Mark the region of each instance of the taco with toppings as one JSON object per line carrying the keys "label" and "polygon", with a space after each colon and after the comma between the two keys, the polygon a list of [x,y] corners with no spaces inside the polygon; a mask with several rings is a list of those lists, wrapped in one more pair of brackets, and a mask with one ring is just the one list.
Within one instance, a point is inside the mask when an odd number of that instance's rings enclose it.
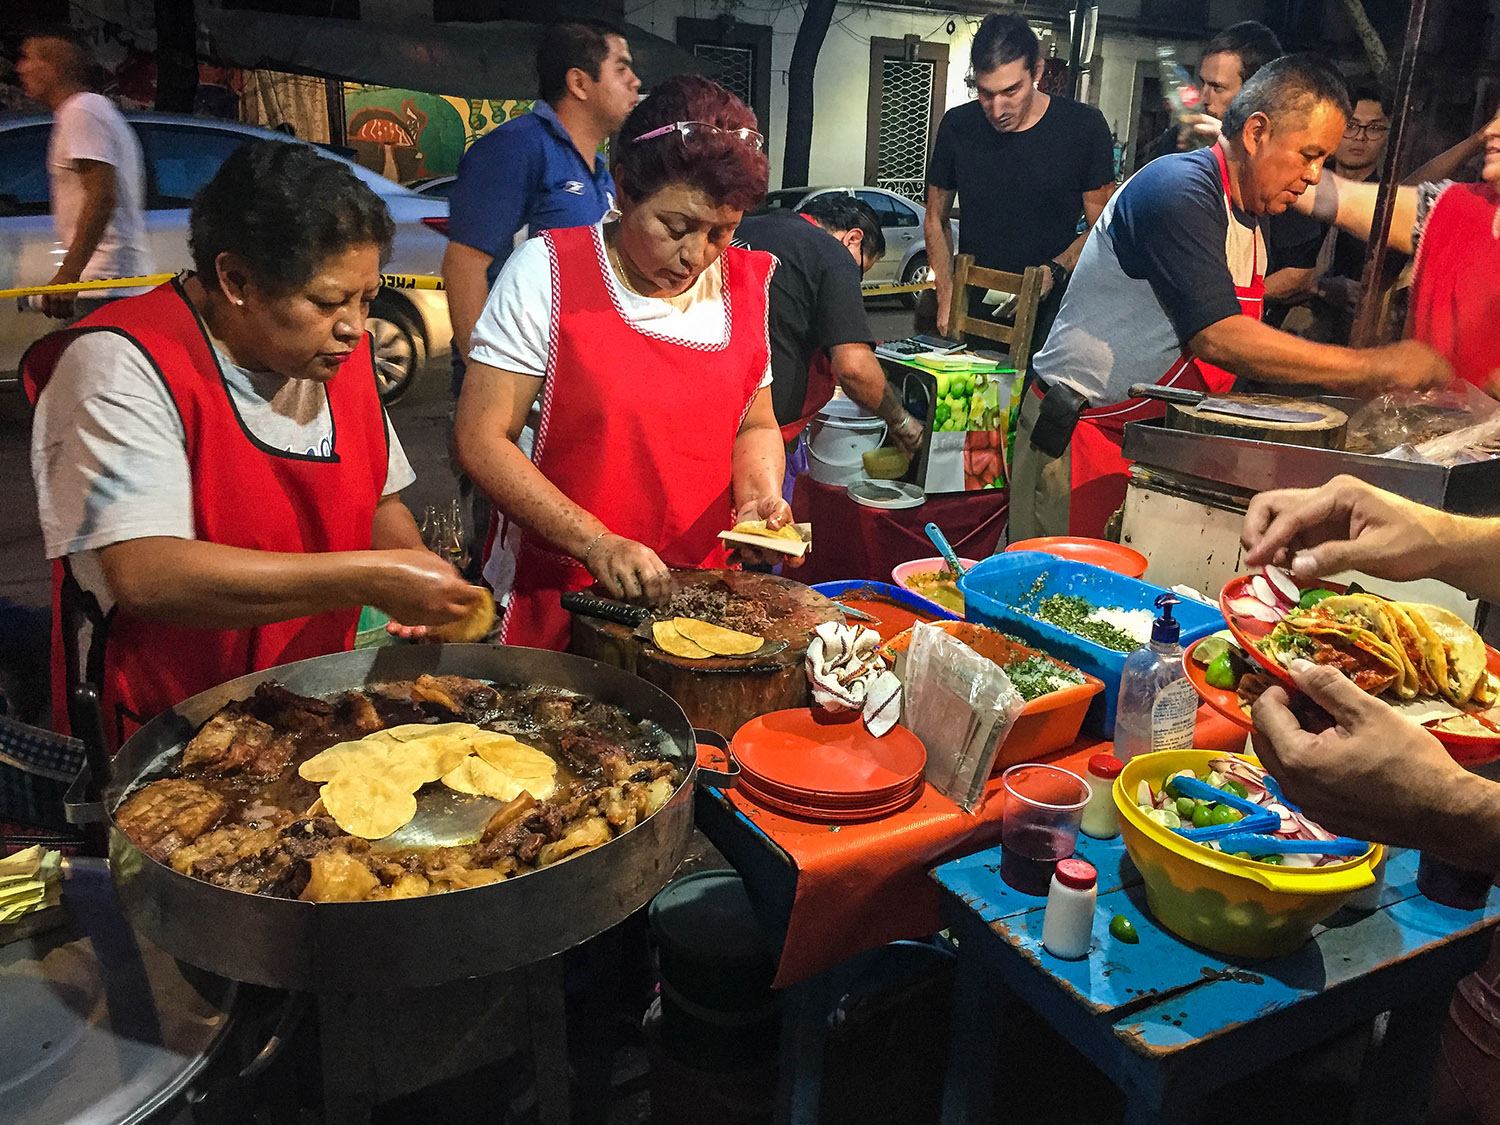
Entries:
{"label": "taco with toppings", "polygon": [[1487,654],[1483,641],[1475,630],[1451,611],[1434,605],[1418,603],[1405,603],[1404,607],[1413,621],[1422,624],[1432,636],[1443,656],[1442,663],[1434,668],[1439,694],[1460,706],[1475,703],[1487,706],[1496,699],[1495,679],[1487,674]]}
{"label": "taco with toppings", "polygon": [[1261,650],[1284,666],[1299,658],[1336,667],[1362,689],[1375,696],[1394,690],[1401,699],[1415,696],[1417,676],[1390,638],[1395,636],[1395,627],[1383,612],[1366,604],[1359,594],[1330,597],[1308,609],[1292,612],[1258,643]]}

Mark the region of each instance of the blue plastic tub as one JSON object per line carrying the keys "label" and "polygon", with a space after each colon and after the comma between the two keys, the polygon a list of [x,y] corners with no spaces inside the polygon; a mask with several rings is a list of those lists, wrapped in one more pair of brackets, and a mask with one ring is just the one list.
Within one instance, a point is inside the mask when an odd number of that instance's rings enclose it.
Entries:
{"label": "blue plastic tub", "polygon": [[[1110,650],[1027,614],[1017,607],[1030,602],[1032,588],[1039,577],[1044,578],[1036,600],[1058,593],[1082,596],[1095,605],[1125,609],[1147,609],[1156,614],[1154,600],[1167,590],[1159,586],[1091,565],[1037,552],[1018,552],[994,556],[979,563],[957,583],[965,598],[967,619],[1011,633],[1105,682],[1105,690],[1091,705],[1084,727],[1105,737],[1113,737],[1119,685],[1127,653]],[[1180,623],[1183,646],[1226,627],[1219,609],[1185,598],[1173,611]]]}

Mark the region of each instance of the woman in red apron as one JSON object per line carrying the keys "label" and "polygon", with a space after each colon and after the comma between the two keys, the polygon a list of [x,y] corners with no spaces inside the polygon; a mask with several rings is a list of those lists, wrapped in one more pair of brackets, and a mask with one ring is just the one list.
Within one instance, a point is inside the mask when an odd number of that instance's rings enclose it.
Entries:
{"label": "woman in red apron", "polygon": [[[1071,450],[1072,492],[1068,534],[1101,537],[1110,518],[1125,500],[1129,463],[1121,454],[1126,423],[1164,417],[1165,405],[1154,399],[1138,399],[1082,411],[1072,437]],[[1220,393],[1229,391],[1236,376],[1195,357],[1187,349],[1157,381],[1158,385]],[[1234,287],[1242,314],[1259,321],[1263,312],[1264,284],[1263,265],[1259,252],[1261,241],[1257,235],[1249,285]],[[1217,160],[1226,208],[1233,209],[1227,162],[1221,145],[1213,148]],[[1041,394],[1040,384],[1033,387]]]}
{"label": "woman in red apron", "polygon": [[[1409,309],[1409,336],[1429,344],[1452,364],[1456,377],[1500,398],[1500,336],[1493,328],[1500,319],[1500,116],[1499,112],[1480,133],[1485,157],[1479,184],[1445,182],[1399,187],[1388,240],[1391,248],[1415,254]],[[1365,239],[1370,234],[1378,184],[1352,182],[1330,177],[1298,203],[1298,209]]]}
{"label": "woman in red apron", "polygon": [[21,361],[24,384],[36,408],[33,463],[48,554],[54,561],[53,634],[54,721],[66,730],[69,690],[86,680],[101,690],[107,732],[116,745],[142,723],[185,698],[251,671],[350,648],[361,605],[371,602],[405,623],[434,624],[460,618],[482,595],[423,547],[411,516],[394,491],[411,480],[378,398],[364,321],[394,229],[383,203],[344,167],[302,144],[255,142],[235,152],[197,198],[190,221],[196,273],[100,309],[74,327],[39,340]]}
{"label": "woman in red apron", "polygon": [[[598,226],[548,232],[512,254],[476,328],[455,427],[459,462],[497,506],[496,548],[514,554],[509,565],[486,568],[508,603],[502,627],[503,642],[561,650],[569,640],[569,620],[559,595],[600,583],[612,596],[654,602],[670,593],[669,568],[724,567],[730,558],[717,534],[743,519],[765,519],[774,528],[791,521],[791,510],[780,493],[785,456],[770,401],[766,312],[771,256],[728,246],[743,213],[763,199],[768,176],[763,142],[751,111],[721,87],[704,79],[680,76],[660,85],[625,123],[613,157],[621,216]],[[515,445],[528,411],[540,395],[540,422],[531,459]]]}

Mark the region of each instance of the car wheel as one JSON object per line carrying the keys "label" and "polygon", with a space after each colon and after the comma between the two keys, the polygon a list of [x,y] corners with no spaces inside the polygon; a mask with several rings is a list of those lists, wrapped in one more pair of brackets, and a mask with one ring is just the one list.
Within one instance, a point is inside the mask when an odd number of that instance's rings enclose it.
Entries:
{"label": "car wheel", "polygon": [[426,346],[414,315],[410,310],[393,302],[377,302],[372,308],[365,326],[373,341],[373,358],[377,384],[382,401],[387,404],[393,403],[405,395],[415,383],[426,358]]}
{"label": "car wheel", "polygon": [[[913,256],[902,276],[900,284],[909,285],[928,283],[933,280],[933,275],[925,250]],[[915,309],[917,293],[904,293],[899,296],[903,306],[909,309]]]}

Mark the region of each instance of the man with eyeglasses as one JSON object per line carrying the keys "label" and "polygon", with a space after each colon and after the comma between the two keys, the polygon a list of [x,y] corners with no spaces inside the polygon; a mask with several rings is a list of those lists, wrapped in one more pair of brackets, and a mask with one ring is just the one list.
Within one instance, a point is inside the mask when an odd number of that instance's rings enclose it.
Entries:
{"label": "man with eyeglasses", "polygon": [[[1267,320],[1307,338],[1327,342],[1347,342],[1352,324],[1352,317],[1362,292],[1361,280],[1366,252],[1365,241],[1292,211],[1274,221],[1267,233],[1272,269],[1266,280]],[[1390,96],[1373,84],[1357,84],[1350,94],[1353,107],[1340,146],[1327,168],[1350,182],[1373,182],[1379,178],[1390,128]]]}

